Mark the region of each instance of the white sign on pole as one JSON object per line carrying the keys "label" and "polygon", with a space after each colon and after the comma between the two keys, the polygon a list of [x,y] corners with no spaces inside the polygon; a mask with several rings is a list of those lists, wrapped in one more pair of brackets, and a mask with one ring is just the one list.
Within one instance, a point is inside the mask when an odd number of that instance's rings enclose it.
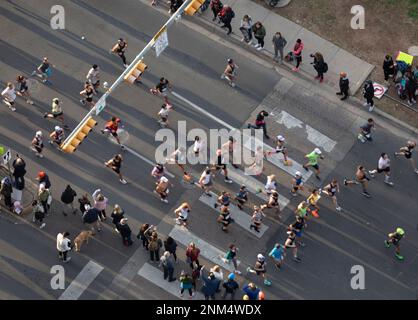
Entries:
{"label": "white sign on pole", "polygon": [[155,46],[156,56],[159,57],[159,55],[163,52],[165,48],[169,45],[168,40],[167,30],[165,30],[159,34],[157,40],[156,38]]}
{"label": "white sign on pole", "polygon": [[381,99],[387,90],[388,88],[382,85],[375,82],[373,83],[374,91],[374,96],[379,99]]}
{"label": "white sign on pole", "polygon": [[11,151],[9,148],[6,153],[2,155],[3,162],[5,165],[10,161],[11,157]]}
{"label": "white sign on pole", "polygon": [[96,111],[96,115],[97,115],[104,109],[106,105],[106,101],[104,99],[100,104],[98,103],[95,104]]}

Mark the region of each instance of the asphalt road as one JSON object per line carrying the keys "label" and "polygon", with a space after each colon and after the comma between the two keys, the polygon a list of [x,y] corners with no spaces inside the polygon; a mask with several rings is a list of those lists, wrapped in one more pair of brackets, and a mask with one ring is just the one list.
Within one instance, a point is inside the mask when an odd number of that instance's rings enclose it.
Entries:
{"label": "asphalt road", "polygon": [[[339,198],[344,211],[340,214],[335,212],[329,199],[321,199],[321,219],[309,222],[305,240],[307,247],[300,250],[303,261],[300,265],[288,259],[283,270],[278,273],[269,262],[268,273],[274,283],[266,290],[268,299],[417,299],[417,228],[415,191],[418,181],[405,159],[393,159],[392,153],[406,140],[382,120],[379,124],[372,144],[361,144],[356,141],[355,132],[367,113],[353,112],[319,89],[308,86],[304,82],[264,66],[221,41],[208,37],[181,23],[177,23],[168,31],[170,45],[159,59],[151,51],[144,59],[148,67],[141,85],[122,84],[107,101],[108,106],[98,119],[100,128],[114,114],[122,119],[129,138],[125,143],[129,148],[152,161],[157,144],[154,135],[159,126],[155,119],[162,101],[148,92],[162,75],[172,82],[174,91],[223,121],[237,128],[244,127],[256,108],[270,108],[276,114],[285,111],[334,140],[336,144],[322,164],[324,182],[334,176],[341,181],[345,177],[352,177],[356,166],[360,163],[371,169],[375,167],[380,153],[387,152],[392,158],[394,189],[384,185],[380,176],[370,183],[371,200],[364,198],[357,189],[347,189],[342,186]],[[31,107],[18,98],[17,113],[12,113],[3,104],[1,114],[0,143],[12,148],[27,160],[28,178],[34,178],[39,170],[46,170],[51,177],[53,197],[58,200],[66,184],[71,184],[79,194],[101,188],[112,204],[118,203],[124,208],[135,234],[140,223],[147,222],[160,226],[162,234],[168,234],[172,226],[173,209],[178,202],[189,201],[193,208],[190,226],[192,232],[213,245],[225,249],[230,242],[237,243],[243,266],[253,265],[257,253],[269,251],[274,244],[285,240],[284,225],[291,222],[291,212],[301,199],[293,199],[283,212],[288,219],[282,223],[270,218],[265,220],[270,229],[258,240],[234,224],[227,235],[222,234],[215,220],[214,210],[204,206],[198,201],[201,191],[185,187],[180,182],[180,171],[171,165],[166,168],[175,174],[168,205],[161,203],[152,191],[151,165],[125,151],[122,172],[128,181],[127,185],[119,184],[117,177],[102,164],[120,150],[95,129],[74,155],[63,154],[47,146],[44,159],[37,159],[28,147],[35,131],[41,129],[45,136],[56,124],[41,117],[49,108],[53,97],[62,99],[65,117],[73,128],[88,110],[78,102],[87,70],[96,62],[102,70],[102,81],[112,82],[123,70],[121,60],[108,52],[120,36],[128,41],[127,57],[130,62],[168,17],[139,1],[62,1],[66,14],[66,30],[53,31],[49,26],[50,8],[55,1],[8,1],[0,4],[1,23],[0,38],[2,86],[21,73],[29,75],[46,55],[55,66],[49,87],[34,80],[33,94],[35,105]],[[55,201],[53,214],[47,218],[47,227],[41,232],[27,220],[0,219],[1,297],[21,299],[57,299],[62,292],[50,288],[50,267],[56,264],[55,235],[66,228],[75,236],[82,228],[79,216],[62,217],[60,203]],[[103,266],[103,270],[82,295],[80,299],[102,299],[112,290],[119,299],[170,299],[174,297],[132,271],[148,260],[136,243],[131,248],[125,248],[109,223],[105,229],[66,266],[66,283],[70,283],[91,259]],[[292,159],[303,164],[303,156],[315,147],[298,127],[290,128],[270,117],[268,124],[272,135],[280,133],[286,135]],[[174,128],[178,120],[186,120],[188,128],[222,128],[219,123],[199,112],[189,104],[170,95],[175,109],[170,114],[170,122]],[[386,234],[398,226],[404,227],[407,236],[402,241],[402,251],[407,259],[399,263],[383,245]],[[238,88],[232,89],[219,78],[228,57],[234,58],[239,67]],[[366,272],[366,290],[352,290],[350,286],[352,265],[363,265]],[[289,175],[267,163],[265,173],[274,172],[279,178],[281,193],[288,198]],[[119,275],[133,258],[135,262],[125,290],[114,290]],[[215,190],[219,193],[223,188],[236,192],[238,185],[226,186],[220,178],[216,178]],[[241,284],[251,279],[261,284],[260,280],[250,277],[240,279]],[[319,184],[311,178],[308,184]],[[265,176],[256,178],[264,183]],[[177,272],[186,265],[180,263]]]}

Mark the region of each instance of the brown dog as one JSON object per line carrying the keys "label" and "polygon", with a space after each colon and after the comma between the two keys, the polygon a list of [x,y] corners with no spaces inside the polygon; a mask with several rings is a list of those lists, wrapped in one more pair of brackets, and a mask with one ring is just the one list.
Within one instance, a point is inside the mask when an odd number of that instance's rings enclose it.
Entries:
{"label": "brown dog", "polygon": [[90,239],[93,235],[93,232],[91,231],[82,231],[75,239],[74,241],[75,245],[75,251],[79,252],[81,248],[81,246],[84,242],[88,243],[89,237]]}

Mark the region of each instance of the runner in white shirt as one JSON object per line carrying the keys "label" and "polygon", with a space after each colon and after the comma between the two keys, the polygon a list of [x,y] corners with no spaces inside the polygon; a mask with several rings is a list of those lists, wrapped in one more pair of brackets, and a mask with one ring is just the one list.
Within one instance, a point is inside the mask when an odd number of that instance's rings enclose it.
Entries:
{"label": "runner in white shirt", "polygon": [[8,106],[11,111],[16,111],[16,108],[14,107],[16,96],[15,88],[13,84],[9,82],[6,87],[2,92],[1,94],[4,102]]}
{"label": "runner in white shirt", "polygon": [[266,152],[264,152],[262,147],[260,146],[258,146],[256,152],[255,151],[254,163],[247,168],[248,172],[250,172],[250,174],[260,175],[262,173],[263,169],[263,161],[266,155]]}
{"label": "runner in white shirt", "polygon": [[376,173],[380,173],[384,172],[385,173],[385,177],[384,182],[389,185],[393,187],[394,183],[390,181],[390,160],[387,154],[386,153],[382,153],[380,159],[379,157],[377,169],[369,171],[370,177],[374,178]]}
{"label": "runner in white shirt", "polygon": [[166,107],[168,106],[164,103],[161,108],[157,115],[161,118],[158,121],[158,122],[161,126],[162,127],[167,127],[169,123],[168,122],[168,118],[169,108]]}
{"label": "runner in white shirt", "polygon": [[210,168],[208,166],[203,172],[199,180],[199,184],[202,189],[204,190],[206,195],[211,197],[211,194],[209,193],[210,189],[210,187],[212,184],[212,179],[211,181],[212,175],[212,173]]}
{"label": "runner in white shirt", "polygon": [[188,175],[186,171],[185,170],[186,156],[185,149],[182,147],[181,147],[177,149],[170,155],[170,158],[167,158],[167,161],[177,164],[183,172],[183,173],[186,177]]}
{"label": "runner in white shirt", "polygon": [[91,85],[93,86],[94,90],[94,94],[97,95],[97,89],[99,88],[100,84],[100,71],[97,65],[95,64],[94,64],[87,74],[86,78]]}
{"label": "runner in white shirt", "polygon": [[203,142],[200,138],[199,136],[196,136],[194,141],[193,150],[194,153],[196,157],[199,157],[201,151],[202,152],[203,150]]}
{"label": "runner in white shirt", "polygon": [[185,226],[187,225],[188,215],[190,212],[190,205],[186,202],[184,202],[176,209],[174,211],[176,215],[176,217],[175,219],[177,224]]}
{"label": "runner in white shirt", "polygon": [[270,195],[274,189],[275,192],[277,188],[276,178],[274,174],[267,177],[267,181],[265,185],[265,190],[268,196],[269,195]]}

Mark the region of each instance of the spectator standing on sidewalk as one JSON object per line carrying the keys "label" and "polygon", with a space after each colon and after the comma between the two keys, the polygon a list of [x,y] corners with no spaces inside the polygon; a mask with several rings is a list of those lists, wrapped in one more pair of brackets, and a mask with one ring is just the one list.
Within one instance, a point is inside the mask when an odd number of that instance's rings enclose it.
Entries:
{"label": "spectator standing on sidewalk", "polygon": [[115,226],[115,228],[114,230],[118,233],[120,233],[119,228],[119,224],[124,217],[124,212],[122,208],[117,204],[116,205],[115,203],[114,208],[111,214],[112,222]]}
{"label": "spectator standing on sidewalk", "polygon": [[251,44],[252,42],[252,20],[250,16],[248,15],[244,15],[241,21],[241,23],[240,28],[239,28],[243,35],[243,37],[241,40],[241,41],[245,41],[246,43]]}
{"label": "spectator standing on sidewalk", "polygon": [[98,209],[100,213],[100,219],[104,221],[105,219],[106,221],[106,211],[105,211],[107,206],[108,200],[101,192],[101,189],[96,189],[92,195],[93,200],[94,198],[94,208]]}
{"label": "spectator standing on sidewalk", "polygon": [[50,192],[49,189],[46,188],[44,184],[42,184],[39,186],[38,197],[38,201],[40,202],[44,209],[44,213],[47,214],[49,209],[48,200],[50,196]]}
{"label": "spectator standing on sidewalk", "polygon": [[123,245],[127,246],[131,246],[133,243],[131,236],[132,232],[127,222],[128,222],[128,218],[124,218],[120,220],[120,222],[117,227],[122,238],[123,244]]}
{"label": "spectator standing on sidewalk", "polygon": [[44,228],[46,225],[47,224],[43,222],[44,217],[45,219],[45,214],[43,206],[36,200],[35,199],[32,203],[32,210],[33,218],[32,220],[34,224],[37,220],[41,225],[40,224],[40,229]]}
{"label": "spectator standing on sidewalk", "polygon": [[72,257],[67,257],[67,253],[71,250],[72,246],[70,239],[67,237],[71,234],[68,232],[64,232],[62,233],[58,233],[56,240],[56,246],[59,254],[59,258],[65,263],[70,261]]}
{"label": "spectator standing on sidewalk", "polygon": [[335,93],[338,95],[342,95],[342,98],[339,100],[344,100],[348,98],[349,84],[349,80],[347,76],[347,73],[344,72],[340,72],[340,76],[339,83],[340,92]]}
{"label": "spectator standing on sidewalk", "polygon": [[227,5],[225,5],[219,13],[218,15],[219,15],[221,21],[224,25],[220,27],[223,28],[227,28],[228,30],[227,35],[229,35],[232,31],[231,21],[235,16],[235,14],[231,7]]}
{"label": "spectator standing on sidewalk", "polygon": [[214,16],[212,20],[215,21],[223,7],[223,5],[221,1],[219,0],[211,0],[210,3],[210,7],[212,11]]}
{"label": "spectator standing on sidewalk", "polygon": [[302,62],[302,52],[304,48],[304,45],[301,39],[297,39],[296,43],[293,50],[293,55],[296,61],[296,66],[291,70],[294,71],[299,71],[299,67],[301,62]]}
{"label": "spectator standing on sidewalk", "polygon": [[168,282],[172,282],[176,280],[176,279],[177,278],[173,277],[174,269],[174,259],[172,255],[171,255],[169,251],[165,251],[163,255],[161,256],[160,261],[160,266],[164,267],[163,268],[164,278],[165,281],[167,278]]}
{"label": "spectator standing on sidewalk", "polygon": [[203,271],[204,267],[202,267],[200,271],[202,276],[203,284],[202,288],[201,290],[205,297],[205,300],[209,300],[210,297],[213,300],[215,300],[215,295],[218,289],[220,284],[220,280],[216,278],[213,272],[209,272],[208,276],[206,277],[203,276]]}
{"label": "spectator standing on sidewalk", "polygon": [[17,190],[23,190],[25,187],[25,182],[24,177],[26,173],[26,168],[25,170],[26,165],[25,161],[18,155],[20,154],[16,154],[16,158],[13,162],[12,165],[14,169],[13,174],[15,181],[15,186]]}
{"label": "spectator standing on sidewalk", "polygon": [[[159,239],[157,232],[153,231],[150,238],[148,238],[149,244],[148,242],[148,247],[150,254],[150,259],[153,263],[155,257],[155,261],[158,262],[160,257],[160,249],[162,246],[163,245],[161,239]],[[145,234],[146,236],[148,235],[146,234]]]}
{"label": "spectator standing on sidewalk", "polygon": [[223,299],[226,299],[226,297],[229,293],[231,301],[232,300],[234,300],[235,294],[239,287],[238,283],[235,280],[235,275],[234,273],[230,273],[228,276],[228,278],[223,284],[223,288],[225,288],[225,291],[223,295],[222,296]]}
{"label": "spectator standing on sidewalk", "polygon": [[89,200],[88,195],[86,192],[82,197],[78,199],[80,211],[81,211],[82,215],[89,209],[85,208],[88,206],[90,209],[91,205],[91,204]]}
{"label": "spectator standing on sidewalk", "polygon": [[188,290],[189,294],[189,299],[193,299],[192,298],[195,294],[192,290],[193,285],[191,276],[183,270],[181,273],[179,280],[180,282],[180,297],[183,297],[184,290]]}
{"label": "spectator standing on sidewalk", "polygon": [[50,189],[51,187],[51,185],[49,177],[44,171],[40,171],[38,174],[38,177],[36,179],[39,183],[39,188],[41,184],[45,184],[44,185],[46,189]]}
{"label": "spectator standing on sidewalk", "polygon": [[320,52],[317,52],[314,54],[309,55],[314,58],[314,61],[310,64],[313,64],[314,68],[317,71],[318,75],[314,78],[319,80],[322,84],[323,80],[323,75],[326,70],[325,63],[323,56]]}
{"label": "spectator standing on sidewalk", "polygon": [[415,103],[416,103],[416,94],[415,94],[418,87],[417,82],[417,81],[413,76],[412,74],[407,78],[405,87],[407,92],[408,98],[408,104],[411,105]]}
{"label": "spectator standing on sidewalk", "polygon": [[0,191],[1,196],[4,200],[5,205],[6,205],[11,211],[13,206],[12,202],[12,198],[11,196],[13,191],[12,186],[12,182],[11,182],[9,177],[7,176],[1,180],[1,184]]}
{"label": "spectator standing on sidewalk", "polygon": [[395,73],[395,67],[394,62],[391,56],[390,55],[386,55],[384,60],[383,63],[384,78],[386,83],[388,83],[389,77],[393,77]]}
{"label": "spectator standing on sidewalk", "polygon": [[367,107],[368,105],[369,109],[369,112],[372,112],[374,108],[374,100],[373,102],[374,94],[374,88],[372,80],[367,80],[363,88],[363,95],[366,100],[366,101],[363,105]]}
{"label": "spectator standing on sidewalk", "polygon": [[266,31],[263,25],[262,25],[260,21],[258,21],[252,26],[252,30],[254,34],[254,38],[256,39],[258,43],[256,45],[255,43],[255,48],[259,51],[263,49],[264,47],[264,40],[266,33]]}
{"label": "spectator standing on sidewalk", "polygon": [[[63,192],[61,196],[61,201],[67,206],[71,208],[73,214],[76,214],[77,210],[74,207],[73,202],[77,194],[71,187],[70,185],[67,185],[66,189]],[[67,213],[65,211],[65,207],[64,210],[62,212],[64,216],[67,216]]]}
{"label": "spectator standing on sidewalk", "polygon": [[282,36],[280,32],[276,32],[272,39],[274,51],[274,56],[273,60],[277,62],[279,62],[278,57],[278,53],[280,53],[280,63],[283,63],[284,53],[283,55],[283,50],[287,43],[286,39]]}
{"label": "spectator standing on sidewalk", "polygon": [[194,264],[196,264],[199,268],[200,264],[198,258],[200,253],[200,249],[196,247],[195,243],[193,242],[191,242],[187,248],[186,251],[187,262],[193,270],[194,268]]}
{"label": "spectator standing on sidewalk", "polygon": [[177,245],[176,241],[171,237],[169,235],[166,240],[164,242],[164,246],[165,250],[169,252],[172,256],[177,263],[177,257],[176,253]]}

